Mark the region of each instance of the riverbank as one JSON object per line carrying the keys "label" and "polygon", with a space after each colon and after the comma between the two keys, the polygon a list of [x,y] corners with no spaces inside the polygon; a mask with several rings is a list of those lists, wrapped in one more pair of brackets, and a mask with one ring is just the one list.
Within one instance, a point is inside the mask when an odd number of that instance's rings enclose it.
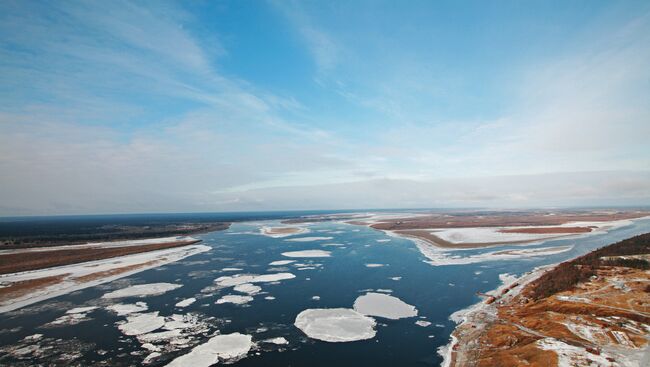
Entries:
{"label": "riverbank", "polygon": [[650,333],[650,304],[648,296],[650,281],[649,264],[635,255],[650,253],[650,234],[645,234],[611,245],[563,264],[537,269],[518,278],[503,277],[503,285],[485,295],[486,300],[451,316],[459,325],[452,334],[451,343],[439,351],[444,359],[443,366],[516,366],[520,365],[539,366],[590,365],[601,366],[641,366],[650,356],[648,337]]}

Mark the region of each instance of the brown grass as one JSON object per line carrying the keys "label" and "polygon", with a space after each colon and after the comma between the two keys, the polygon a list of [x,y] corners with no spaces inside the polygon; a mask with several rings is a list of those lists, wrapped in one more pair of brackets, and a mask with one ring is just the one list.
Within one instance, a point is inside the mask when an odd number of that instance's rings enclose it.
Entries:
{"label": "brown grass", "polygon": [[0,288],[0,302],[2,302],[21,297],[34,291],[40,289],[59,283],[71,274],[62,274],[59,275],[15,282],[6,287]]}
{"label": "brown grass", "polygon": [[118,268],[93,273],[73,278],[74,281],[81,283],[91,281],[98,279],[112,276],[154,264],[158,262],[158,260],[153,260],[143,263],[130,265]]}
{"label": "brown grass", "polygon": [[536,213],[520,213],[516,214],[504,213],[485,215],[434,215],[423,217],[409,217],[387,220],[371,225],[372,228],[383,230],[401,230],[445,228],[482,227],[504,227],[527,226],[558,226],[569,222],[584,221],[601,221],[605,222],[626,219],[632,219],[650,215],[650,212],[626,212],[607,214],[586,213],[578,214],[565,214],[547,215],[547,213]]}

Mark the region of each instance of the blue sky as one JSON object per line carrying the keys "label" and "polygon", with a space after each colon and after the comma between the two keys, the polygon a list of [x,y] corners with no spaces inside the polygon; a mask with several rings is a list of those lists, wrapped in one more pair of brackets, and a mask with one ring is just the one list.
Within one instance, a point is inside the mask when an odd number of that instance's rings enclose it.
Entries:
{"label": "blue sky", "polygon": [[0,215],[406,207],[650,205],[650,32],[650,4],[646,1],[319,1],[197,1],[193,2],[139,1],[1,1],[0,6]]}

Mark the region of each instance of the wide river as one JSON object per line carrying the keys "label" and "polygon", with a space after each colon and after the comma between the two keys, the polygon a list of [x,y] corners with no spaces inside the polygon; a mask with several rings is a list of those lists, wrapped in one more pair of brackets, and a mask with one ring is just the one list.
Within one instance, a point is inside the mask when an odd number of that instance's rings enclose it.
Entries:
{"label": "wide river", "polygon": [[[278,225],[277,221],[237,222],[226,231],[198,235],[211,250],[186,259],[96,287],[89,288],[0,315],[0,364],[13,366],[43,364],[78,365],[139,365],[149,353],[135,336],[126,335],[118,327],[126,318],[106,309],[112,304],[145,302],[149,313],[157,311],[161,316],[192,314],[201,326],[191,338],[191,346],[203,343],[218,332],[222,334],[239,333],[250,335],[255,346],[236,366],[419,366],[440,365],[442,359],[436,350],[447,343],[455,325],[449,318],[450,314],[478,302],[477,292],[486,292],[500,285],[499,275],[506,273],[518,275],[539,266],[559,262],[640,233],[650,232],[650,220],[641,220],[603,234],[550,241],[541,244],[497,247],[488,249],[456,251],[450,255],[465,257],[489,251],[543,247],[572,246],[571,250],[553,255],[494,261],[483,261],[462,265],[435,266],[428,263],[412,241],[393,237],[366,227],[331,222],[308,225],[309,233],[282,238],[273,238],[259,234],[261,226]],[[376,317],[376,334],[373,338],[354,342],[330,343],[309,338],[293,323],[302,310],[318,308],[351,308],[356,299],[368,292],[389,294],[417,308],[418,316],[394,320]],[[296,278],[254,284],[262,288],[247,304],[215,303],[225,295],[241,294],[230,288],[214,287],[216,278],[235,274],[292,273]],[[160,295],[124,298],[117,300],[101,298],[106,293],[134,285],[149,283],[167,283],[183,285]],[[72,325],[47,325],[73,308],[87,306],[97,308],[87,313],[83,321]],[[288,258],[282,252],[320,250],[331,252],[329,257],[305,258]],[[192,347],[181,348],[162,355],[149,365],[165,365],[175,358],[189,352]],[[197,301],[184,308],[174,306],[180,301],[194,297]],[[263,341],[280,337],[285,338],[288,344],[274,344]],[[269,263],[281,260],[296,260],[288,264],[273,267]],[[304,241],[286,241],[298,237],[313,237]],[[29,343],[23,338],[41,333]],[[17,348],[30,348],[34,350],[16,352]],[[26,359],[16,358],[22,352]]]}

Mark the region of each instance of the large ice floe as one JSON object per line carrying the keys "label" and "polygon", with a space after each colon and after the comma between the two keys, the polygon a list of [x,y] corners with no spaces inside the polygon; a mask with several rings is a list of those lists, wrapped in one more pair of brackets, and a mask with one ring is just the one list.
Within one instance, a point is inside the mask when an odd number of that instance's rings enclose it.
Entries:
{"label": "large ice floe", "polygon": [[303,250],[299,251],[295,251],[283,252],[282,255],[286,257],[295,258],[299,258],[322,257],[330,257],[331,253],[330,251],[320,250]]}
{"label": "large ice floe", "polygon": [[111,292],[104,294],[101,298],[110,299],[118,298],[135,297],[144,297],[149,296],[160,295],[172,290],[182,287],[183,286],[179,284],[165,283],[151,283],[147,284],[137,285],[121,289]]}
{"label": "large ice floe", "polygon": [[397,319],[417,316],[418,312],[415,307],[404,302],[398,298],[388,295],[380,293],[368,293],[357,298],[354,303],[354,310],[365,315],[382,317],[390,319]]}
{"label": "large ice floe", "polygon": [[303,311],[297,315],[294,325],[311,338],[328,342],[349,342],[374,338],[376,332],[374,328],[376,324],[374,319],[348,308],[331,308],[329,309],[308,309]]}
{"label": "large ice floe", "polygon": [[239,333],[233,333],[214,336],[205,343],[194,347],[190,352],[175,359],[166,366],[171,367],[184,367],[188,366],[195,367],[208,367],[218,363],[244,357],[248,353],[252,346],[252,336]]}
{"label": "large ice floe", "polygon": [[127,322],[117,326],[123,334],[131,336],[136,335],[145,334],[160,328],[165,325],[165,318],[158,315],[158,311],[155,312],[138,314],[127,316]]}

